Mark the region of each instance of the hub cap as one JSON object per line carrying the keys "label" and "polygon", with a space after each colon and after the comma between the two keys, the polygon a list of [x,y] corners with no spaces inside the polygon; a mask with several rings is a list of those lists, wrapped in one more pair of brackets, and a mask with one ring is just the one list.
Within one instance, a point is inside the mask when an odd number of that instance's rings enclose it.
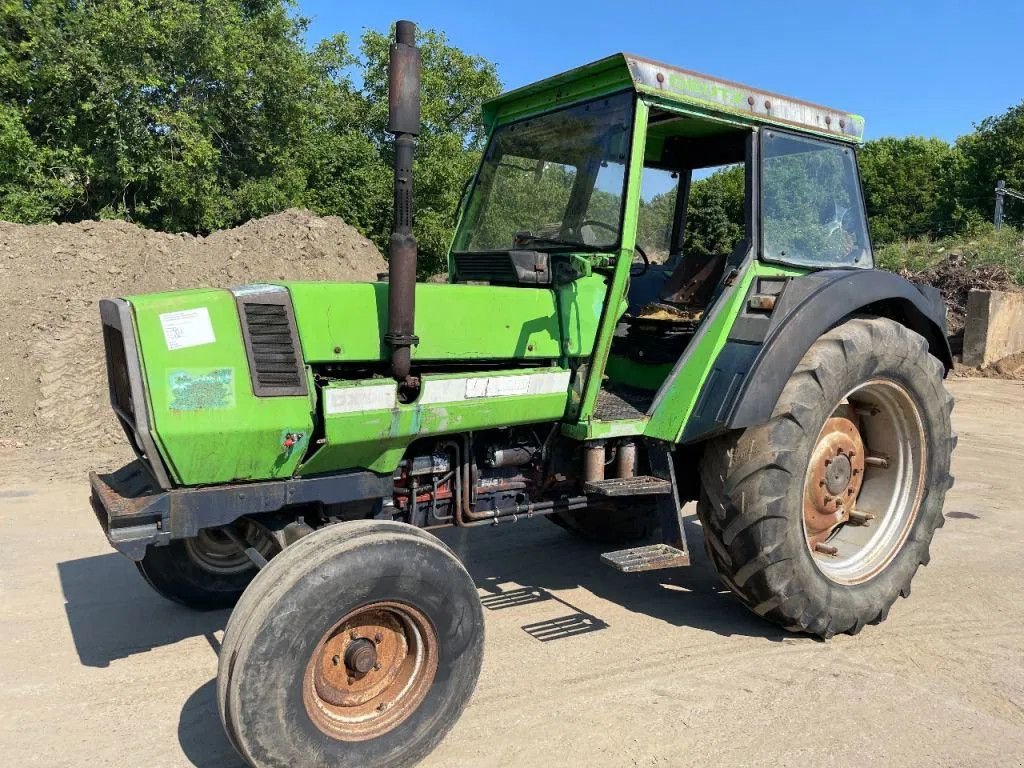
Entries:
{"label": "hub cap", "polygon": [[[212,574],[230,575],[252,570],[254,566],[246,553],[222,530],[218,528],[201,529],[196,536],[184,540],[184,544],[190,558],[202,569]],[[249,535],[256,540],[255,548],[268,558],[272,550],[272,541],[250,528]]]}
{"label": "hub cap", "polygon": [[925,435],[918,406],[909,393],[896,382],[880,379],[866,382],[850,392],[839,404],[823,426],[808,463],[804,487],[804,528],[807,544],[820,571],[831,580],[845,585],[865,582],[884,569],[901,548],[915,520],[923,493],[926,454]]}
{"label": "hub cap", "polygon": [[398,726],[420,705],[429,690],[437,671],[438,651],[436,632],[423,614],[410,606],[389,602],[380,602],[363,607],[347,615],[326,634],[312,654],[303,680],[303,701],[313,722],[330,737],[345,741],[361,741],[378,737]]}
{"label": "hub cap", "polygon": [[864,459],[864,446],[853,409],[848,404],[839,406],[821,431],[808,468],[804,502],[804,518],[808,541],[812,548],[827,539],[836,526],[849,520],[849,511],[854,507],[863,481]]}

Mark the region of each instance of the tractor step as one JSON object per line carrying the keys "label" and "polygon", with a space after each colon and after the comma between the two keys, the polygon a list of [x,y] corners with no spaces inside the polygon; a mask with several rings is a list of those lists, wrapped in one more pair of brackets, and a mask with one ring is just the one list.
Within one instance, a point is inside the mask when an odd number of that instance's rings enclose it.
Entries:
{"label": "tractor step", "polygon": [[585,482],[584,489],[587,494],[599,496],[614,497],[642,495],[659,495],[672,493],[672,485],[670,481],[652,476],[636,476],[625,478],[616,478]]}
{"label": "tractor step", "polygon": [[605,553],[601,555],[601,561],[621,572],[631,573],[686,566],[690,564],[688,551],[681,550],[667,544],[662,543]]}

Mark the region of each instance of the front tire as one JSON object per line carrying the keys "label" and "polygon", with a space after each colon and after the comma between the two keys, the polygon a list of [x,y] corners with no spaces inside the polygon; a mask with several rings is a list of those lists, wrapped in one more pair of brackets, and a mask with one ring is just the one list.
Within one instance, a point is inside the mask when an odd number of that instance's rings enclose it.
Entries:
{"label": "front tire", "polygon": [[698,507],[708,553],[726,585],[754,612],[789,629],[829,637],[837,633],[857,634],[865,624],[883,621],[897,596],[909,596],[911,582],[920,564],[927,564],[932,533],[943,524],[942,505],[951,484],[950,457],[956,440],[949,424],[953,401],[944,387],[942,363],[930,355],[924,338],[890,319],[853,319],[824,334],[809,350],[786,385],[769,422],[715,440],[707,446],[702,464],[702,497]]}
{"label": "front tire", "polygon": [[362,765],[394,768],[416,764],[432,751],[458,719],[477,683],[483,652],[483,613],[474,583],[454,554],[433,536],[404,524],[380,521],[353,521],[324,527],[288,547],[264,568],[246,591],[228,622],[218,663],[218,705],[224,728],[237,751],[254,767],[317,765]]}

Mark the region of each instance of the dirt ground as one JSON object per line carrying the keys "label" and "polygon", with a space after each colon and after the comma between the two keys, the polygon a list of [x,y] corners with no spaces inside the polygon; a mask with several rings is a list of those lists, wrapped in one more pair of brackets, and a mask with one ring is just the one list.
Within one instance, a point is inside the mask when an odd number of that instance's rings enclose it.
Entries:
{"label": "dirt ground", "polygon": [[[721,589],[702,552],[700,527],[692,520],[688,530],[695,562],[690,568],[627,577],[599,565],[599,550],[540,520],[481,530],[447,532],[444,538],[464,556],[487,608],[487,650],[479,688],[459,724],[424,765],[433,768],[496,766],[862,766],[1024,766],[1024,533],[1015,486],[1024,431],[1024,382],[961,378],[950,383],[958,403],[954,418],[961,440],[953,462],[957,482],[947,500],[945,527],[936,535],[930,565],[918,574],[911,599],[899,601],[885,624],[826,642],[788,635],[755,617]],[[0,478],[0,763],[21,767],[242,768],[221,731],[213,695],[217,653],[228,613],[196,614],[166,602],[148,590],[129,562],[109,549],[87,503],[85,482]]]}

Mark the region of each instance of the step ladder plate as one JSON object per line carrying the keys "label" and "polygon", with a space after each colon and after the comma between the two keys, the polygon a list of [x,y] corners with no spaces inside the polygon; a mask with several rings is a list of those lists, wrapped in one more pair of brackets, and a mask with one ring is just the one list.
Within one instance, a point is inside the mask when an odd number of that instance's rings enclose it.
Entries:
{"label": "step ladder plate", "polygon": [[608,496],[658,495],[672,493],[672,487],[669,481],[661,478],[650,476],[636,476],[627,478],[614,478],[587,482],[584,486],[585,492],[591,495]]}
{"label": "step ladder plate", "polygon": [[686,566],[690,564],[689,553],[663,543],[605,553],[601,555],[602,562],[622,572],[631,573]]}

